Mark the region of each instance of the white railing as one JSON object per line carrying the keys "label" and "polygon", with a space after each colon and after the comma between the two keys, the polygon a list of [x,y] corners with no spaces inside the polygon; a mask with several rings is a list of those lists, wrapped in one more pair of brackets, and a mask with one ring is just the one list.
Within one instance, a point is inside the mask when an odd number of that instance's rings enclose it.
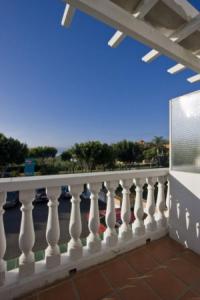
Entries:
{"label": "white railing", "polygon": [[[164,193],[164,185],[168,177],[168,169],[154,169],[152,170],[125,171],[77,174],[69,175],[47,176],[13,178],[5,179],[0,179],[0,299],[11,299],[29,291],[34,288],[38,288],[57,279],[58,279],[70,274],[70,270],[79,270],[109,259],[121,253],[139,246],[145,244],[147,239],[155,239],[159,238],[167,233],[166,201]],[[4,257],[6,250],[6,240],[3,217],[3,206],[5,202],[7,192],[16,190],[20,191],[21,212],[21,225],[19,235],[19,245],[21,252],[19,259],[19,268],[10,271],[6,271],[6,263]],[[35,242],[35,235],[32,214],[35,189],[46,187],[47,193],[49,199],[48,206],[48,216],[46,232],[47,247],[45,251],[45,259],[35,263],[34,254],[32,250]],[[59,242],[60,230],[58,214],[58,199],[60,192],[60,188],[65,185],[69,186],[72,197],[71,202],[71,210],[69,226],[69,230],[71,239],[68,243],[67,252],[61,254],[59,248]],[[88,225],[90,233],[86,241],[86,246],[83,246],[80,238],[82,230],[80,204],[80,195],[83,190],[83,184],[87,184],[91,194],[91,200]],[[107,189],[107,198],[106,221],[107,228],[104,233],[103,240],[101,240],[98,233],[99,229],[99,218],[98,195],[103,181]],[[115,195],[115,189],[120,183],[123,189],[123,196],[121,210],[121,216],[122,224],[119,228],[118,233],[115,227],[116,220],[114,199]],[[130,188],[134,183],[136,187],[136,192],[134,210],[135,221],[130,225],[131,216],[130,201]],[[148,193],[145,210],[147,216],[144,220],[144,210],[142,194],[144,182],[148,184]],[[154,186],[157,181],[158,185],[158,190],[156,202],[154,198]]]}

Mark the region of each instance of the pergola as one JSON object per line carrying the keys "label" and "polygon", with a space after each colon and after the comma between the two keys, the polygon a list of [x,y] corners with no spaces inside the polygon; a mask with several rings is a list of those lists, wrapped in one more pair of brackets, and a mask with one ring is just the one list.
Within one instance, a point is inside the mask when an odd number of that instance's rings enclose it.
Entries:
{"label": "pergola", "polygon": [[67,0],[62,22],[63,26],[68,27],[71,23],[76,9],[79,9],[88,14],[113,27],[117,30],[108,42],[109,46],[115,48],[128,36],[133,38],[152,48],[152,50],[143,57],[142,61],[149,64],[161,55],[165,55],[178,62],[166,71],[171,74],[175,74],[188,68],[198,73],[186,80],[192,83],[200,81],[200,12],[195,8],[186,0]]}

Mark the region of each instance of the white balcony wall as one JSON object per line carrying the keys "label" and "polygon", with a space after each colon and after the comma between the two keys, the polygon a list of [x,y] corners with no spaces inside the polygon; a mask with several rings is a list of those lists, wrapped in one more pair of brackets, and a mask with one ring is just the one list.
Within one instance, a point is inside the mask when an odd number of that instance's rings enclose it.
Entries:
{"label": "white balcony wall", "polygon": [[196,173],[191,173],[176,171],[170,171],[170,202],[169,225],[169,232],[171,237],[187,247],[200,254],[200,174]]}
{"label": "white balcony wall", "polygon": [[170,212],[169,225],[170,236],[187,247],[200,254],[200,163],[199,155],[200,143],[200,133],[199,129],[200,123],[200,91],[196,91],[171,100],[170,103],[170,141],[171,149],[170,160],[171,164],[170,177]]}

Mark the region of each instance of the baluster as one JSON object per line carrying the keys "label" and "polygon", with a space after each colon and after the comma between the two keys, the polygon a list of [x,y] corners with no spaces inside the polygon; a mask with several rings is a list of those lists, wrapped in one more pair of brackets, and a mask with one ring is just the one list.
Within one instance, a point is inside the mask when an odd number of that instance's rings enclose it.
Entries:
{"label": "baluster", "polygon": [[135,220],[132,226],[134,234],[139,236],[144,234],[145,233],[145,229],[143,217],[144,217],[143,204],[142,194],[144,181],[143,179],[138,179],[138,178],[134,180],[134,182],[136,186],[136,195],[134,208],[134,212]]}
{"label": "baluster", "polygon": [[0,192],[0,286],[2,286],[4,284],[5,280],[6,264],[3,258],[4,258],[5,253],[6,249],[6,242],[5,233],[3,217],[4,212],[3,205],[5,204],[6,200],[6,193],[4,192]]}
{"label": "baluster", "polygon": [[21,219],[21,224],[19,238],[19,247],[22,252],[21,256],[19,258],[19,276],[21,277],[25,277],[33,274],[35,270],[35,267],[34,254],[32,251],[35,241],[35,235],[33,223],[32,211],[33,207],[32,202],[36,193],[32,190],[26,190],[24,191],[20,191],[20,201],[22,204],[21,210],[22,214]]}
{"label": "baluster", "polygon": [[52,187],[48,188],[47,193],[49,199],[48,206],[49,207],[48,212],[48,218],[46,232],[46,237],[48,245],[48,246],[45,251],[46,264],[47,268],[52,268],[60,264],[60,250],[58,244],[59,239],[60,235],[60,230],[58,214],[58,198],[61,192],[60,187]]}
{"label": "baluster", "polygon": [[107,201],[106,218],[106,222],[107,228],[105,232],[104,233],[104,240],[106,245],[110,247],[114,247],[117,243],[118,241],[118,237],[115,228],[116,221],[115,204],[114,200],[115,196],[115,191],[119,183],[118,181],[110,181],[106,183],[106,187],[108,191],[107,194]]}
{"label": "baluster", "polygon": [[158,226],[162,227],[166,227],[167,221],[166,223],[166,218],[164,213],[166,206],[165,208],[165,203],[164,186],[164,178],[162,177],[158,177],[158,191],[157,200],[158,218],[157,220]]}
{"label": "baluster", "polygon": [[168,215],[169,213],[171,204],[170,201],[170,183],[168,175],[166,179],[167,181],[167,191],[166,200],[166,204],[168,211]]}
{"label": "baluster", "polygon": [[81,214],[80,209],[80,193],[81,195],[83,189],[82,185],[78,185],[70,187],[70,191],[72,195],[71,204],[71,210],[69,227],[69,231],[71,238],[68,244],[68,256],[73,260],[77,260],[81,258],[82,256],[82,244],[80,238],[80,237],[82,230]]}
{"label": "baluster", "polygon": [[94,253],[100,251],[101,249],[101,241],[98,234],[100,222],[99,221],[99,211],[98,198],[99,192],[101,188],[102,184],[100,183],[93,183],[88,185],[91,193],[90,200],[91,198],[90,205],[89,220],[88,225],[90,233],[88,237],[87,238],[87,246],[88,250],[90,253]]}
{"label": "baluster", "polygon": [[154,190],[154,185],[153,178],[148,178],[147,177],[146,182],[148,185],[147,203],[146,208],[147,216],[145,220],[145,225],[148,231],[152,231],[156,230],[157,226],[157,224],[155,220],[155,207]]}
{"label": "baluster", "polygon": [[120,181],[121,185],[123,188],[123,195],[121,211],[121,216],[122,224],[119,229],[119,237],[122,241],[126,241],[131,239],[132,237],[132,229],[130,225],[131,214],[130,207],[130,188],[133,182],[133,180],[123,180],[125,181]]}

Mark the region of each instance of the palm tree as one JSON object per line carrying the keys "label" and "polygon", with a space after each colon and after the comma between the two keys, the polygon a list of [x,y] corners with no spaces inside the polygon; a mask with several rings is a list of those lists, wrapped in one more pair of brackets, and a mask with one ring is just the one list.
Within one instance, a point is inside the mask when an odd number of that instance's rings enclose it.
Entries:
{"label": "palm tree", "polygon": [[152,141],[152,142],[155,146],[157,155],[158,164],[161,165],[161,157],[164,155],[163,150],[163,146],[169,142],[161,136],[154,136],[154,137]]}
{"label": "palm tree", "polygon": [[168,141],[161,136],[154,136],[153,140],[152,141],[152,142],[155,146],[159,148],[160,146],[164,146],[163,145],[168,143]]}

